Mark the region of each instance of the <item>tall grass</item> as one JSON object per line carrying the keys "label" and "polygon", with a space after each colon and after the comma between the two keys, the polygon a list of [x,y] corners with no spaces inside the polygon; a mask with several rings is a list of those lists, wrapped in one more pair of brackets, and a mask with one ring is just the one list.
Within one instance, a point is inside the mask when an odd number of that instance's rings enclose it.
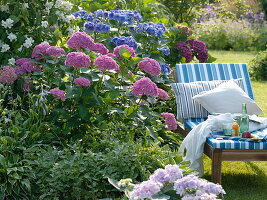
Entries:
{"label": "tall grass", "polygon": [[[267,161],[262,161],[254,162],[248,161],[244,162],[236,161],[224,161],[222,165],[222,186],[226,191],[225,200],[267,200]],[[255,55],[255,53],[245,52],[214,51],[210,51],[211,55],[218,58],[216,62],[221,63],[248,63]],[[267,82],[252,81],[252,83],[256,101],[260,107],[264,110],[265,114],[263,116],[267,117]],[[204,160],[205,170],[204,178],[210,180],[211,168],[211,161],[208,157],[204,156]]]}

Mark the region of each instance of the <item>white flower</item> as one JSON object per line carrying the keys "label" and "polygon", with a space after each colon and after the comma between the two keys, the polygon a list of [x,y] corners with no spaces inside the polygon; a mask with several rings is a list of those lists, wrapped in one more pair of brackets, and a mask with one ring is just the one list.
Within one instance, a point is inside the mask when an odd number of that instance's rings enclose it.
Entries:
{"label": "white flower", "polygon": [[29,4],[28,3],[24,3],[22,4],[25,9],[29,8]]}
{"label": "white flower", "polygon": [[24,41],[23,46],[27,48],[31,47],[34,42],[34,40],[30,37],[28,38]]}
{"label": "white flower", "polygon": [[7,21],[2,20],[1,23],[2,21],[2,26],[5,28],[11,28],[13,26],[13,22],[15,22],[11,19],[9,18],[7,19],[5,20]]}
{"label": "white flower", "polygon": [[23,48],[23,45],[22,45],[18,48],[18,52],[19,50],[21,52]]}
{"label": "white flower", "polygon": [[45,5],[46,9],[50,10],[53,6],[53,3],[51,2],[46,2]]}
{"label": "white flower", "polygon": [[79,31],[79,27],[75,27],[74,29],[69,27],[68,26],[67,30],[70,36],[71,35],[74,33]]}
{"label": "white flower", "polygon": [[69,15],[67,16],[69,20],[73,20],[77,18],[73,15]]}
{"label": "white flower", "polygon": [[8,123],[13,120],[10,119],[8,118],[5,118],[4,121],[4,123]]}
{"label": "white flower", "polygon": [[1,45],[2,49],[1,47],[1,52],[7,52],[10,48],[11,47],[7,44],[3,44]]}
{"label": "white flower", "polygon": [[49,26],[47,25],[49,25],[47,21],[42,21],[41,24],[41,26],[45,28]]}
{"label": "white flower", "polygon": [[9,12],[9,8],[8,5],[3,5],[1,6],[0,7],[0,11],[3,12]]}
{"label": "white flower", "polygon": [[15,34],[11,33],[6,37],[12,42],[13,40],[16,41],[17,40],[17,36]]}
{"label": "white flower", "polygon": [[42,44],[48,44],[49,46],[49,42],[45,41],[43,41]]}
{"label": "white flower", "polygon": [[11,65],[15,65],[16,60],[14,58],[10,58],[9,60],[8,58],[8,63]]}
{"label": "white flower", "polygon": [[69,11],[73,8],[73,4],[68,1],[63,1],[61,4],[61,8]]}

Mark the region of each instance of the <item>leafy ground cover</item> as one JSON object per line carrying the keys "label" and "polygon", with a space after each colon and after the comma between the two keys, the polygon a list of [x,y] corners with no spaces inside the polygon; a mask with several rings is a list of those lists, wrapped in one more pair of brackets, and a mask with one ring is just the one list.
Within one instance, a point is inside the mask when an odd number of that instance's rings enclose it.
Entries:
{"label": "leafy ground cover", "polygon": [[[252,200],[250,199],[264,200],[267,198],[267,194],[262,190],[267,183],[267,166],[266,162],[227,162],[223,162],[222,169],[222,185],[226,191],[227,195],[225,195],[225,200]],[[247,63],[254,57],[255,53],[247,52],[218,51],[210,51],[211,55],[217,58],[216,62],[243,62]],[[263,116],[267,117],[267,82],[252,81],[253,88],[256,100],[263,110],[265,114]],[[204,178],[210,180],[211,167],[211,163],[209,158],[205,157],[204,160],[205,169],[205,173]]]}

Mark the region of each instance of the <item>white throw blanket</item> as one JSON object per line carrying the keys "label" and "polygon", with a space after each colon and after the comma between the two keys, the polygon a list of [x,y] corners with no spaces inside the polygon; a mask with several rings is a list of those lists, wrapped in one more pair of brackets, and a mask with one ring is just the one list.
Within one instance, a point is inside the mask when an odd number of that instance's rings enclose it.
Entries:
{"label": "white throw blanket", "polygon": [[[183,153],[186,149],[186,154],[183,160],[187,160],[191,163],[190,167],[197,170],[199,172],[199,176],[202,176],[204,172],[202,157],[204,149],[204,145],[207,137],[209,137],[212,132],[212,130],[215,130],[224,123],[232,123],[236,120],[234,120],[235,114],[226,113],[225,114],[221,114],[216,116],[212,115],[209,115],[207,120],[199,124],[193,128],[185,138],[182,143],[180,147],[179,151]],[[267,118],[263,118],[255,116],[253,116],[253,120],[254,119],[261,122],[262,123],[258,123],[250,122],[249,126],[249,130],[250,132],[261,129],[267,127]]]}

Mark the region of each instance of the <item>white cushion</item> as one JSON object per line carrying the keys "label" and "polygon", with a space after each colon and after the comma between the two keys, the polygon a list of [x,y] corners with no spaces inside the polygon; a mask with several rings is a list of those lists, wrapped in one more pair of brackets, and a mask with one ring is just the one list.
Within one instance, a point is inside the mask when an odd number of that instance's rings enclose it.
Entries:
{"label": "white cushion", "polygon": [[[200,104],[193,101],[193,96],[194,96],[204,91],[207,91],[211,90],[215,88],[221,84],[230,81],[228,80],[215,80],[213,81],[200,81],[185,83],[172,83],[171,86],[175,94],[177,106],[177,118],[180,119],[201,118],[206,118],[209,114],[206,109],[203,108]],[[239,86],[243,88],[243,83],[241,78],[239,79],[234,79],[234,80]]]}
{"label": "white cushion", "polygon": [[242,111],[242,103],[246,103],[247,105],[247,112],[249,115],[256,114],[262,114],[263,112],[259,106],[232,80],[229,81],[220,85],[214,89],[213,89],[209,91],[203,92],[193,97],[193,100],[200,104],[210,113],[241,113]]}

